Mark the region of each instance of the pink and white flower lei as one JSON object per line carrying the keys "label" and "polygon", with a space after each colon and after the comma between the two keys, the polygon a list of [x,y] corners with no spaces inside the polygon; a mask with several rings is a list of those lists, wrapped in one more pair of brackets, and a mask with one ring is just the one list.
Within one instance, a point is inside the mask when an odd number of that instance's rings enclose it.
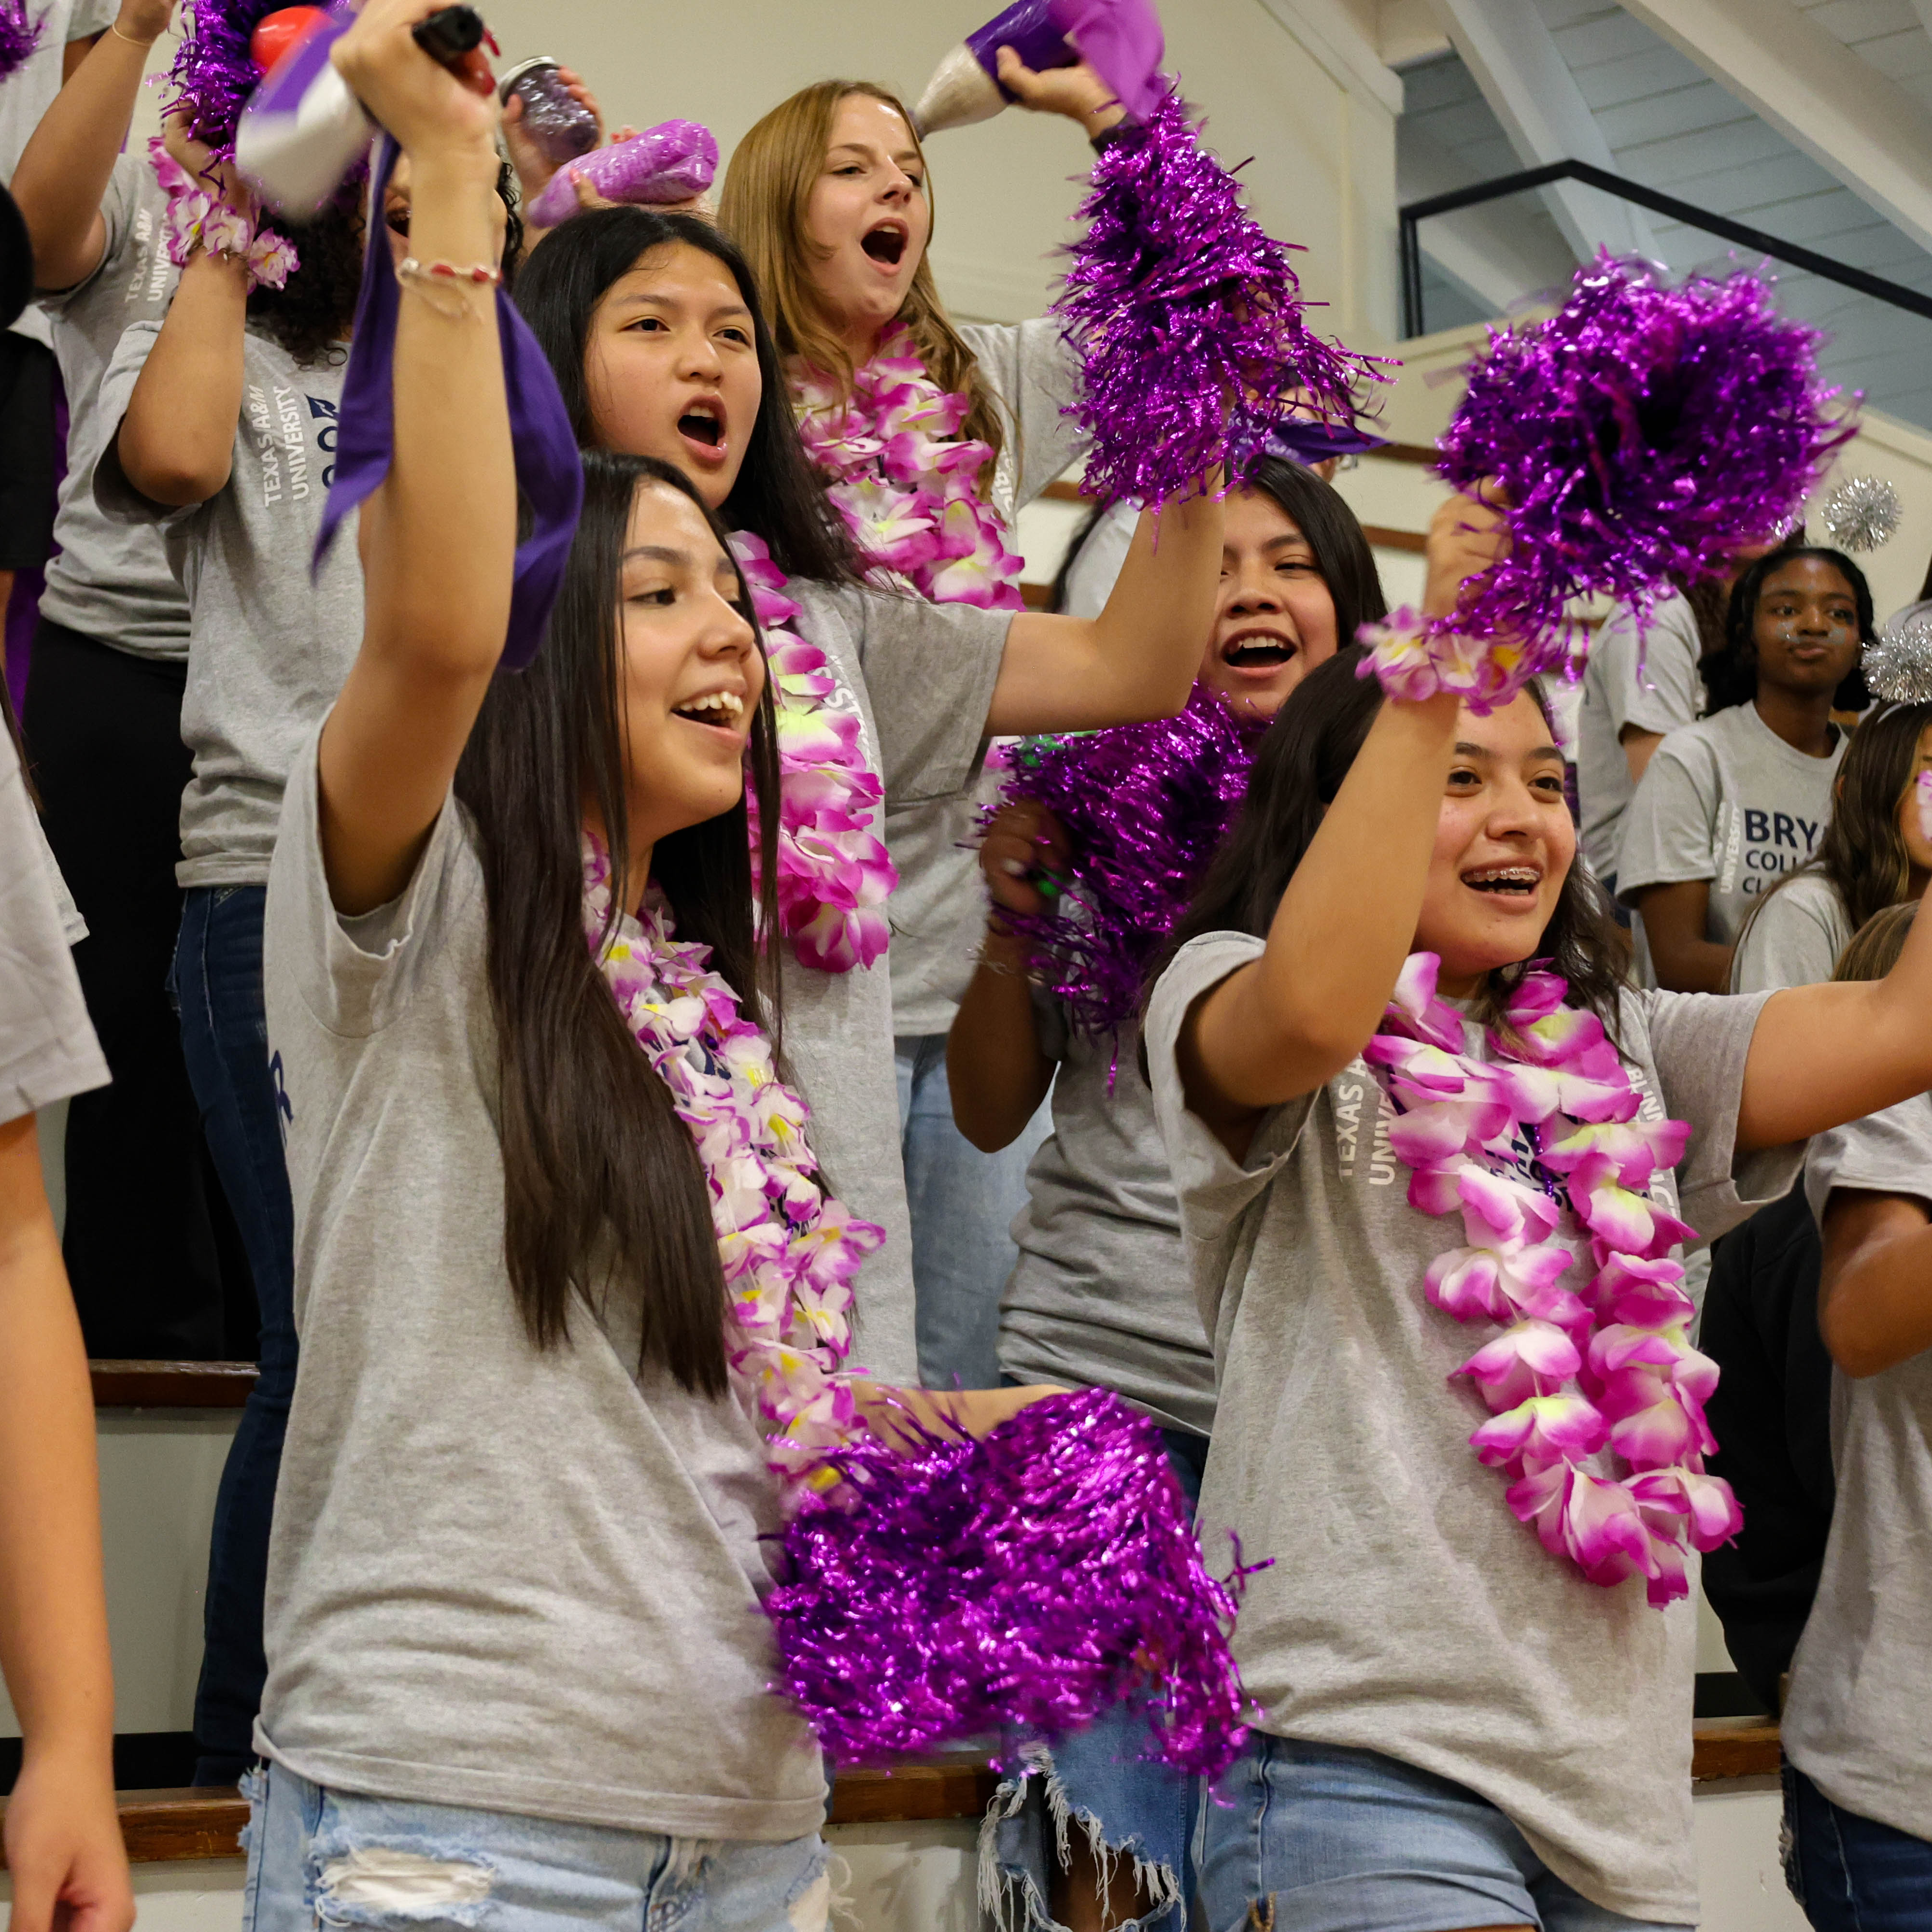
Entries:
{"label": "pink and white flower lei", "polygon": [[601,840],[586,830],[584,837],[584,917],[586,941],[620,1010],[692,1136],[704,1171],[729,1305],[726,1329],[727,1357],[740,1400],[766,1438],[770,1466],[795,1504],[806,1491],[836,1480],[824,1469],[824,1454],[860,1429],[844,1364],[850,1348],[851,1281],[862,1260],[881,1245],[885,1234],[824,1194],[806,1132],[809,1107],[776,1076],[770,1041],[742,1015],[736,993],[710,966],[707,946],[676,940],[670,908],[653,887],[638,916],[620,912],[612,921],[609,856]]}
{"label": "pink and white flower lei", "polygon": [[987,443],[958,437],[971,406],[969,397],[941,388],[928,374],[908,328],[901,324],[882,338],[875,355],[854,373],[849,394],[842,394],[836,380],[810,368],[798,371],[792,386],[804,449],[868,562],[902,577],[928,600],[1011,610],[1024,608],[1017,584],[1022,560],[1006,548],[1004,524],[979,490],[979,480],[993,453]]}
{"label": "pink and white flower lei", "polygon": [[[1717,1446],[1704,1414],[1719,1371],[1688,1339],[1694,1310],[1671,1250],[1695,1232],[1655,1205],[1647,1194],[1654,1177],[1680,1159],[1690,1130],[1683,1122],[1640,1120],[1640,1094],[1597,1016],[1564,1004],[1567,982],[1533,962],[1505,1008],[1505,1029],[1489,1033],[1491,1060],[1467,1054],[1462,1016],[1436,996],[1437,956],[1418,952],[1405,963],[1382,1026],[1365,1050],[1402,1109],[1390,1132],[1394,1150],[1412,1170],[1408,1199],[1425,1214],[1461,1214],[1466,1244],[1445,1250],[1427,1269],[1424,1291],[1430,1304],[1463,1322],[1485,1319],[1507,1325],[1453,1373],[1472,1379],[1493,1414],[1470,1437],[1479,1460],[1510,1479],[1507,1503],[1548,1548],[1605,1587],[1641,1574],[1658,1607],[1688,1594],[1688,1547],[1708,1551],[1735,1535],[1742,1520],[1729,1485],[1706,1473],[1702,1457]],[[1586,1466],[1607,1449],[1629,1472],[1620,1478]],[[1576,1292],[1560,1280],[1586,1254],[1592,1278]],[[1523,1147],[1540,1186],[1520,1178]],[[1496,1172],[1498,1159],[1516,1165],[1519,1174]]]}
{"label": "pink and white flower lei", "polygon": [[176,267],[186,267],[197,247],[210,256],[226,255],[242,259],[247,268],[250,289],[265,286],[279,290],[300,264],[297,250],[286,238],[261,226],[260,212],[253,206],[239,211],[216,197],[204,182],[190,175],[168,152],[160,137],[152,137],[148,146],[158,183],[167,196],[166,236],[169,259]]}
{"label": "pink and white flower lei", "polygon": [[[1538,673],[1540,665],[1522,642],[1504,637],[1469,638],[1449,624],[1427,618],[1411,606],[1403,606],[1381,622],[1362,625],[1357,634],[1368,654],[1357,670],[1358,676],[1376,676],[1388,696],[1400,702],[1420,702],[1444,692],[1456,693],[1478,714],[1487,714],[1510,702]],[[1578,626],[1567,650],[1568,676],[1580,676],[1587,653],[1588,634]]]}
{"label": "pink and white flower lei", "polygon": [[[839,704],[842,687],[824,653],[801,636],[794,626],[802,608],[785,594],[789,579],[772,562],[764,539],[741,531],[731,539],[764,636],[773,691],[781,788],[776,890],[781,928],[802,964],[832,974],[868,965],[887,950],[890,935],[884,907],[898,878],[885,845],[872,830],[883,803],[883,784],[866,764],[856,706]],[[758,864],[757,802],[748,788],[746,802],[752,820],[754,866]]]}

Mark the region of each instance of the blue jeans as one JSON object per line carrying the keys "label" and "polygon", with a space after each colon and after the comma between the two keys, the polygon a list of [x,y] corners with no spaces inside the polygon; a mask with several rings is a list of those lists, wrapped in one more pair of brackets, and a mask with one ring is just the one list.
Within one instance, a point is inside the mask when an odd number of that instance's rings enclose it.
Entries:
{"label": "blue jeans", "polygon": [[598,1925],[611,1932],[826,1932],[831,1897],[826,1851],[818,1834],[779,1844],[701,1841],[459,1808],[380,1798],[324,1789],[272,1762],[250,1776],[243,1932],[315,1932],[317,1928],[412,1928],[487,1926],[488,1932],[544,1932],[550,1928]]}
{"label": "blue jeans", "polygon": [[1013,1142],[995,1154],[984,1154],[968,1141],[954,1124],[946,1068],[946,1035],[898,1037],[896,1051],[903,1161],[911,1226],[917,1357],[922,1383],[928,1388],[981,1390],[1000,1386],[997,1346],[1000,1298],[1018,1258],[1010,1232],[1012,1221],[1027,1202],[1026,1170],[1051,1129],[1050,1108],[1044,1104]]}
{"label": "blue jeans", "polygon": [[[1003,1783],[991,1806],[982,1835],[980,1889],[1001,1932],[1058,1932],[1049,1908],[1053,1866],[1066,1870],[1069,1830],[1082,1830],[1103,1877],[1117,1861],[1132,1870],[1150,1910],[1124,1925],[1144,1932],[1185,1932],[1196,1881],[1191,1842],[1202,1787],[1197,1778],[1147,1757],[1150,1738],[1144,1714],[1136,1704],[1118,1705],[1084,1730],[1022,1751],[1027,1769]],[[1209,1441],[1184,1431],[1162,1430],[1170,1463],[1191,1506],[1197,1506]]]}
{"label": "blue jeans", "polygon": [[283,1148],[278,1091],[268,1066],[262,970],[264,886],[193,888],[187,892],[170,986],[180,1012],[184,1055],[210,1151],[249,1258],[260,1310],[259,1370],[225,1464],[214,1514],[204,1617],[204,1654],[195,1704],[197,1784],[234,1784],[253,1754],[252,1731],[265,1677],[262,1610],[274,1493],[296,1370],[297,1347],[292,1306],[292,1211]]}
{"label": "blue jeans", "polygon": [[1529,1925],[1547,1932],[1672,1932],[1593,1904],[1547,1869],[1502,1812],[1467,1788],[1372,1751],[1304,1743],[1257,1732],[1200,1808],[1195,1852],[1209,1932],[1245,1932],[1257,1923],[1286,1932],[1451,1932],[1457,1928]]}
{"label": "blue jeans", "polygon": [[1932,1843],[1840,1808],[1801,1772],[1787,1762],[1783,1771],[1786,1832],[1785,1868],[1789,1887],[1816,1932],[1932,1932]]}

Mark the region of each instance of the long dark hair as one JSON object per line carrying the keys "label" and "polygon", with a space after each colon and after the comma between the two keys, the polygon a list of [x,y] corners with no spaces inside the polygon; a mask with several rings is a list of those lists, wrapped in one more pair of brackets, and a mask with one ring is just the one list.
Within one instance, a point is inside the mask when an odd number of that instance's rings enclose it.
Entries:
{"label": "long dark hair", "polygon": [[1882,705],[1852,734],[1838,776],[1830,817],[1814,856],[1785,877],[1754,907],[1738,943],[1780,892],[1799,878],[1822,874],[1834,890],[1854,932],[1863,928],[1881,911],[1906,899],[1910,887],[1912,862],[1898,824],[1899,807],[1915,782],[1919,740],[1932,719],[1932,703]]}
{"label": "long dark hair", "polygon": [[554,368],[580,446],[590,448],[596,440],[585,364],[596,310],[607,291],[649,251],[670,242],[682,242],[714,258],[731,274],[752,316],[763,393],[741,469],[724,513],[730,524],[764,538],[777,566],[788,575],[835,582],[852,581],[859,574],[850,535],[802,454],[790,403],[788,387],[751,272],[740,252],[710,223],[698,218],[640,206],[622,206],[579,212],[556,229],[533,254],[519,279],[514,299]]}
{"label": "long dark hair", "polygon": [[[1384,700],[1378,683],[1358,675],[1364,648],[1352,644],[1305,676],[1278,711],[1256,756],[1241,814],[1210,866],[1187,913],[1150,974],[1149,986],[1187,941],[1208,932],[1229,930],[1265,938],[1284,892],[1347,776]],[[1534,955],[1549,960],[1570,984],[1571,1002],[1594,1012],[1614,1033],[1622,974],[1621,950],[1604,895],[1585,866],[1572,863]],[[1498,1018],[1520,970],[1507,967],[1491,973],[1473,1010],[1485,1024]],[[1548,720],[1548,706],[1538,691],[1536,699]]]}
{"label": "long dark hair", "polygon": [[[583,514],[544,650],[528,670],[494,678],[458,764],[454,793],[473,824],[485,878],[489,929],[488,976],[499,1043],[499,1122],[505,1174],[505,1249],[512,1292],[532,1342],[542,1349],[566,1342],[572,1299],[617,1294],[641,1311],[640,1366],[662,1366],[685,1389],[715,1396],[726,1389],[725,1292],[703,1168],[667,1088],[627,1029],[584,940],[580,838],[586,802],[594,802],[608,830],[614,879],[627,877],[630,854],[618,582],[633,501],[639,486],[653,482],[699,502],[682,474],[653,458],[587,452]],[[760,804],[761,890],[754,895],[746,802],[656,842],[652,874],[674,908],[680,938],[702,943],[754,1020],[777,1012],[770,938],[776,931],[777,770],[770,679],[752,729],[748,781]]]}
{"label": "long dark hair", "polygon": [[[1738,578],[1729,598],[1723,649],[1705,655],[1698,667],[1707,692],[1706,716],[1753,700],[1756,693],[1757,666],[1755,621],[1764,583],[1774,572],[1794,561],[1815,558],[1838,570],[1853,594],[1862,646],[1875,642],[1874,603],[1869,584],[1860,567],[1842,551],[1800,542],[1786,544],[1751,562]],[[1862,711],[1872,701],[1859,665],[1856,664],[1833,694],[1832,708],[1841,711]]]}
{"label": "long dark hair", "polygon": [[[250,290],[246,303],[248,320],[302,366],[314,366],[341,345],[353,322],[364,272],[370,179],[366,172],[357,172],[314,217],[300,221],[278,216],[267,226],[287,237],[296,250],[299,262],[280,290],[264,285]],[[516,206],[514,171],[506,161],[500,168],[496,190],[506,208],[506,230],[500,268],[506,286],[513,284],[521,260],[524,228]]]}

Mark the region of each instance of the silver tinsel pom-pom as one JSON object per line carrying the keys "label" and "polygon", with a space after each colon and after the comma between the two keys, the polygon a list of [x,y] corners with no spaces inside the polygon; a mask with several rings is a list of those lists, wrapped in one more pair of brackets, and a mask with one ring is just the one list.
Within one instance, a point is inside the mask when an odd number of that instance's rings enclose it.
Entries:
{"label": "silver tinsel pom-pom", "polygon": [[1868,687],[1876,698],[1889,703],[1914,704],[1932,702],[1932,602],[1916,603],[1895,614],[1884,626],[1877,640],[1865,650],[1861,665]]}
{"label": "silver tinsel pom-pom", "polygon": [[1897,490],[1889,482],[1869,477],[1853,477],[1840,482],[1828,492],[1820,506],[1820,519],[1835,545],[1852,553],[1871,552],[1888,542],[1898,528],[1903,508]]}

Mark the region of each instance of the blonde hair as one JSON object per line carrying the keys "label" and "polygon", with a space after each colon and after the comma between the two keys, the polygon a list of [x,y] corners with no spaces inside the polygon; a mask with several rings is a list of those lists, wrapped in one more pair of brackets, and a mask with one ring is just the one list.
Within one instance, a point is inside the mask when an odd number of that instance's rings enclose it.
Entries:
{"label": "blonde hair", "polygon": [[[879,101],[900,115],[922,164],[926,159],[910,116],[896,96],[872,82],[831,80],[817,82],[794,94],[754,124],[733,153],[720,198],[719,224],[751,263],[782,357],[832,376],[848,389],[854,372],[850,355],[824,310],[813,283],[814,248],[806,232],[807,212],[813,187],[824,169],[838,110],[844,100],[857,94]],[[897,319],[908,328],[929,375],[944,388],[968,396],[971,404],[962,434],[988,444],[994,454],[982,476],[982,494],[989,487],[1006,439],[1002,412],[970,350],[949,320],[937,290],[928,254],[922,256]]]}

